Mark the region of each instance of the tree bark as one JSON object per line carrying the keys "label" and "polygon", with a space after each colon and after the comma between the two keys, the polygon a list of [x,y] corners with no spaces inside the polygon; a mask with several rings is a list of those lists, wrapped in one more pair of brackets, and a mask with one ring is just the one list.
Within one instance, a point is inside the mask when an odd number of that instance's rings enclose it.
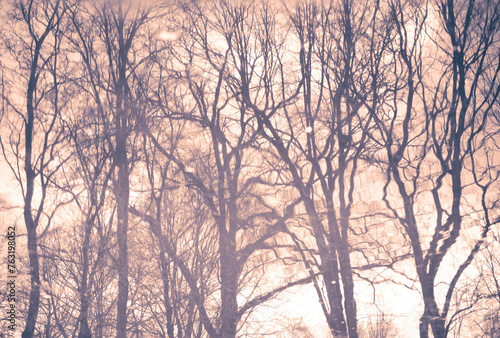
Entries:
{"label": "tree bark", "polygon": [[79,333],[78,338],[90,338],[91,334],[88,322],[89,299],[88,288],[89,264],[89,250],[91,230],[91,226],[88,224],[86,224],[84,241],[82,251],[83,257],[82,278],[80,290],[81,310],[80,309],[79,323],[80,329]]}
{"label": "tree bark", "polygon": [[31,284],[28,313],[25,328],[21,337],[32,337],[34,334],[38,313],[40,297],[39,255],[38,254],[37,231],[36,233],[37,224],[32,214],[32,202],[36,175],[32,166],[33,147],[34,111],[34,94],[36,90],[38,61],[43,40],[39,39],[36,44],[31,65],[31,70],[27,93],[27,115],[25,131],[25,166],[24,168],[26,176],[26,194],[24,198],[24,216],[25,224],[27,229]]}
{"label": "tree bark", "polygon": [[219,222],[219,242],[220,264],[221,292],[221,315],[220,338],[232,338],[236,337],[238,318],[237,290],[238,282],[238,268],[236,256],[235,237],[235,233],[231,228],[237,225],[230,224],[230,230],[226,230],[226,220],[222,218]]}
{"label": "tree bark", "polygon": [[129,110],[126,89],[126,70],[128,58],[128,52],[125,41],[124,32],[124,20],[121,1],[119,2],[117,27],[118,33],[118,44],[119,44],[117,65],[118,67],[118,78],[116,96],[117,101],[115,114],[116,130],[116,152],[115,157],[118,173],[116,192],[117,210],[117,232],[118,254],[118,288],[117,311],[117,338],[126,337],[127,327],[128,280],[128,210],[129,196],[129,166],[127,152],[128,114]]}

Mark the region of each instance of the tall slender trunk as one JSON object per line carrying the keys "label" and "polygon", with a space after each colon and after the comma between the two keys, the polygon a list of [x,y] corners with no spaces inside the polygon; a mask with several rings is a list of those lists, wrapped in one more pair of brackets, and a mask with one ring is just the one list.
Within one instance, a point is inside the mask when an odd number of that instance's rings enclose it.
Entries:
{"label": "tall slender trunk", "polygon": [[117,24],[119,49],[118,54],[118,79],[116,97],[117,95],[116,113],[116,163],[118,170],[118,175],[116,192],[117,208],[117,231],[118,253],[118,288],[117,311],[117,337],[121,338],[126,337],[128,290],[129,285],[128,280],[128,217],[129,189],[129,174],[127,150],[128,122],[129,103],[127,99],[126,84],[126,70],[128,54],[124,39],[124,20],[121,1],[118,6],[118,20]]}
{"label": "tall slender trunk", "polygon": [[[173,321],[173,309],[170,300],[170,291],[169,264],[165,256],[167,252],[164,245],[162,241],[167,239],[162,237],[161,231],[158,238],[160,245],[160,255],[161,273],[163,285],[163,290],[164,304],[166,312],[167,326],[167,333],[169,338],[173,338],[175,337]],[[182,331],[178,331],[180,337],[182,335]]]}
{"label": "tall slender trunk", "polygon": [[118,289],[117,312],[117,337],[126,337],[128,291],[128,237],[127,233],[128,229],[128,213],[129,191],[129,179],[128,160],[126,152],[126,138],[124,129],[121,125],[123,120],[120,116],[118,119],[118,139],[116,151],[117,151],[116,158],[118,170],[118,176],[116,193],[117,205],[117,231],[118,253]]}
{"label": "tall slender trunk", "polygon": [[80,329],[79,333],[78,338],[90,338],[91,334],[88,322],[89,296],[88,287],[89,265],[89,250],[91,230],[91,226],[88,224],[86,224],[84,241],[82,250],[83,252],[83,257],[82,278],[80,290],[80,294],[81,306],[79,320]]}
{"label": "tall slender trunk", "polygon": [[40,298],[40,286],[39,259],[36,228],[37,224],[32,213],[32,202],[36,175],[32,166],[32,156],[34,120],[34,94],[36,89],[37,75],[37,64],[40,52],[42,41],[39,40],[35,47],[31,68],[30,77],[27,92],[27,116],[25,130],[25,166],[24,168],[26,176],[26,194],[24,198],[24,219],[27,230],[30,271],[31,284],[28,313],[25,328],[21,337],[32,337],[34,333],[38,314]]}
{"label": "tall slender trunk", "polygon": [[[358,338],[357,327],[357,323],[356,304],[354,296],[354,284],[351,265],[348,238],[348,233],[350,214],[349,208],[347,207],[345,198],[346,196],[346,190],[344,180],[347,166],[346,161],[346,156],[347,150],[342,146],[342,142],[340,142],[339,163],[339,178],[338,182],[339,188],[340,215],[341,237],[339,248],[339,264],[340,266],[344,292],[344,300],[346,317],[349,336],[351,338]],[[338,129],[339,136],[339,140],[343,137],[341,128]]]}
{"label": "tall slender trunk", "polygon": [[[95,329],[96,337],[103,337],[104,331],[103,333],[104,321],[104,305],[103,292],[104,286],[102,282],[103,277],[102,276],[100,281],[102,286],[102,287],[97,288],[97,292],[95,309],[96,313],[95,323]],[[100,270],[102,271],[104,264],[102,260],[99,266]]]}

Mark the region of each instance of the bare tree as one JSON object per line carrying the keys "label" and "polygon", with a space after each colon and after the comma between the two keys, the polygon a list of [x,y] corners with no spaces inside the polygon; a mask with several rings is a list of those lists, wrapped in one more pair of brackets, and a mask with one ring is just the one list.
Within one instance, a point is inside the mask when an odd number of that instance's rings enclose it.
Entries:
{"label": "bare tree", "polygon": [[[330,332],[337,337],[398,335],[385,315],[359,320],[357,286],[370,285],[376,300],[376,283],[397,283],[401,276],[423,294],[420,337],[444,337],[482,326],[484,336],[497,334],[498,258],[495,249],[499,183],[500,6],[491,0],[370,1],[362,3],[350,0],[288,2],[211,0],[170,3],[159,1],[16,1],[5,3],[13,8],[2,31],[2,70],[1,143],[3,154],[20,188],[27,234],[31,289],[28,296],[21,284],[21,308],[29,300],[24,336],[92,336],[231,337],[254,334],[280,334],[258,318],[259,307],[269,301],[280,306],[288,288],[311,283]],[[280,326],[294,335],[313,335],[306,322]],[[416,265],[401,264],[411,257]]]}
{"label": "bare tree", "polygon": [[[2,138],[3,154],[18,182],[23,196],[24,206],[23,214],[27,231],[31,281],[28,312],[23,337],[30,337],[34,335],[36,326],[40,301],[40,261],[38,249],[38,241],[48,230],[58,207],[62,202],[47,199],[49,189],[53,184],[54,176],[64,163],[64,156],[59,149],[63,136],[60,122],[61,110],[66,99],[60,100],[60,91],[59,74],[60,58],[59,54],[62,37],[60,27],[64,9],[60,1],[17,1],[12,4],[13,10],[9,21],[10,29],[7,36],[11,41],[5,41],[7,50],[17,57],[18,68],[11,71],[25,81],[25,107],[20,106],[16,97],[16,88],[12,85],[5,94],[3,98],[7,103],[12,118],[9,139]],[[42,222],[45,227],[40,231],[39,226]],[[28,32],[25,36],[22,32]]]}
{"label": "bare tree", "polygon": [[[311,1],[287,9],[295,44],[295,60],[280,54],[280,45],[272,31],[259,36],[260,45],[239,49],[237,55],[242,65],[234,85],[234,94],[254,112],[264,137],[275,149],[277,158],[284,164],[276,171],[295,188],[303,203],[316,244],[317,252],[304,246],[302,236],[294,236],[294,240],[312,277],[312,266],[316,266],[323,279],[324,295],[320,281],[314,284],[329,326],[335,336],[357,337],[357,323],[353,271],[384,266],[390,267],[401,257],[393,256],[384,261],[369,259],[366,253],[373,250],[373,245],[362,245],[360,239],[350,241],[349,234],[366,235],[368,226],[356,229],[354,218],[363,218],[369,225],[369,215],[352,215],[353,204],[363,202],[354,198],[354,192],[362,189],[357,186],[360,162],[372,156],[374,145],[368,135],[374,126],[370,111],[377,109],[385,83],[381,80],[382,56],[388,48],[392,26],[386,22],[386,15],[377,2],[357,6],[349,1],[323,3]],[[361,253],[354,267],[350,260],[353,248]],[[262,60],[257,67],[255,59],[252,55],[258,55]],[[289,64],[296,64],[295,72],[290,71]],[[262,83],[251,83],[254,78]]]}
{"label": "bare tree", "polygon": [[[117,336],[125,336],[127,331],[127,307],[129,287],[128,280],[128,212],[130,188],[131,157],[135,156],[132,134],[145,106],[143,84],[137,74],[137,68],[148,56],[138,48],[138,38],[143,32],[144,26],[156,14],[154,5],[143,5],[133,2],[120,2],[115,5],[108,2],[89,2],[89,8],[82,5],[72,10],[71,14],[75,35],[73,42],[81,59],[88,78],[87,87],[96,103],[98,114],[106,118],[106,128],[112,128],[112,132],[105,135],[113,155],[113,166],[117,169],[113,180],[116,203],[118,257],[116,261],[118,274],[117,327]],[[101,55],[106,55],[106,60],[102,59]]]}
{"label": "bare tree", "polygon": [[[114,170],[114,162],[112,162],[112,155],[103,131],[106,119],[101,116],[98,110],[88,107],[87,109],[83,108],[84,114],[79,116],[79,110],[73,120],[68,121],[68,127],[73,146],[75,150],[74,159],[76,163],[72,172],[74,182],[68,182],[69,190],[77,194],[74,200],[84,217],[83,226],[83,234],[79,236],[82,242],[77,244],[81,247],[81,260],[78,265],[77,271],[81,269],[81,274],[76,273],[78,286],[77,290],[80,298],[80,308],[77,327],[79,327],[78,337],[91,337],[91,330],[89,324],[89,308],[92,301],[90,296],[93,292],[94,275],[98,272],[104,256],[108,253],[110,245],[109,231],[104,224],[106,223],[104,210],[105,206],[113,211],[113,206],[104,204],[109,193],[108,186]],[[83,186],[81,190],[76,190],[75,183],[81,181]],[[97,244],[92,244],[93,233],[97,239]],[[113,218],[113,212],[109,217]]]}
{"label": "bare tree", "polygon": [[[470,265],[485,239],[494,221],[494,210],[499,200],[494,195],[498,185],[498,165],[492,162],[496,151],[491,145],[496,134],[493,116],[500,88],[498,80],[499,69],[498,20],[500,15],[498,4],[487,1],[449,1],[419,4],[397,1],[391,3],[396,32],[392,75],[386,75],[394,82],[393,103],[386,102],[385,115],[375,115],[381,132],[376,137],[384,142],[386,166],[389,173],[384,189],[384,200],[387,207],[404,228],[412,249],[424,303],[424,310],[420,324],[420,337],[428,337],[429,324],[435,337],[446,337],[448,333],[446,323],[455,287],[466,268]],[[453,268],[452,279],[446,279],[447,287],[443,304],[438,303],[436,279],[452,249],[464,242],[465,230],[475,229],[480,233],[460,266]],[[427,18],[433,6],[439,16],[441,26]],[[423,203],[431,203],[430,217],[419,206]],[[477,203],[468,203],[471,198],[476,199]],[[426,225],[435,224],[432,229]]]}
{"label": "bare tree", "polygon": [[160,304],[146,304],[154,312],[154,321],[161,329],[162,335],[170,337],[181,337],[200,336],[203,331],[201,322],[205,322],[208,315],[203,306],[200,313],[198,305],[212,292],[208,279],[214,278],[213,272],[216,265],[216,257],[212,243],[216,242],[213,222],[208,217],[209,212],[201,196],[186,188],[181,174],[170,157],[178,151],[178,144],[185,136],[182,127],[184,123],[171,120],[158,121],[156,125],[162,132],[161,145],[170,147],[167,157],[163,156],[152,141],[145,134],[143,140],[143,163],[145,180],[149,185],[150,192],[142,195],[130,209],[131,213],[148,223],[151,247],[146,248],[158,262],[158,271],[153,272],[153,276],[159,274],[158,278],[162,281],[162,288],[158,288],[155,284],[147,286],[149,293],[157,294],[162,301]]}
{"label": "bare tree", "polygon": [[[259,284],[263,274],[260,264],[267,265],[257,257],[273,251],[278,235],[286,230],[286,222],[293,214],[293,208],[298,202],[290,201],[288,206],[283,206],[284,212],[278,212],[277,206],[269,202],[273,182],[265,163],[258,164],[259,153],[255,147],[259,145],[261,138],[257,121],[243,102],[235,99],[230,83],[234,79],[227,75],[239,70],[238,57],[239,44],[246,44],[248,38],[235,30],[249,29],[248,34],[271,27],[270,21],[262,21],[258,8],[251,5],[235,5],[216,1],[199,4],[192,4],[183,8],[184,13],[182,26],[184,34],[176,44],[176,60],[163,63],[169,75],[167,84],[160,88],[159,95],[162,99],[157,116],[150,117],[152,122],[166,119],[186,121],[185,130],[190,130],[192,140],[185,150],[183,146],[171,148],[171,144],[161,140],[168,140],[158,122],[149,125],[146,132],[158,151],[166,158],[173,162],[188,186],[202,197],[217,230],[216,248],[217,252],[220,298],[216,316],[208,309],[214,306],[206,301],[188,265],[170,249],[171,259],[176,260],[194,296],[205,331],[212,337],[234,337],[248,312],[287,288],[310,281],[310,277],[289,281],[268,291]],[[213,36],[221,37],[229,48],[220,50],[211,45]],[[246,294],[246,302],[238,305],[238,294]],[[158,217],[153,217],[150,224],[160,225]],[[258,260],[260,265],[252,265]]]}

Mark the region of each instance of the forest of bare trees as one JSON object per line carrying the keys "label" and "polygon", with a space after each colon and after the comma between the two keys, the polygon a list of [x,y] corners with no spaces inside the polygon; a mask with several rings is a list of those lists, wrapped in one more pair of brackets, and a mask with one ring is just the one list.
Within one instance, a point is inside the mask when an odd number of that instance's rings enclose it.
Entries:
{"label": "forest of bare trees", "polygon": [[[1,103],[0,108],[0,217],[2,221],[0,309],[0,337],[221,337],[500,337],[500,2],[491,0],[38,0],[0,0]],[[313,312],[316,325],[304,318]]]}

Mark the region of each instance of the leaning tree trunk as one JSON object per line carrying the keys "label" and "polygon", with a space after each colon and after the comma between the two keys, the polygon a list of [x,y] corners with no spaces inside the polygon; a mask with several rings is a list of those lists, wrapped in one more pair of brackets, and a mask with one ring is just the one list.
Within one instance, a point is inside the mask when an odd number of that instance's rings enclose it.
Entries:
{"label": "leaning tree trunk", "polygon": [[32,202],[34,190],[34,184],[36,176],[32,164],[33,148],[34,110],[34,94],[36,90],[38,60],[43,40],[38,40],[34,50],[30,76],[27,92],[27,116],[25,130],[25,166],[24,168],[26,176],[26,194],[24,198],[24,218],[27,231],[31,284],[29,301],[29,305],[25,328],[21,337],[32,337],[34,333],[38,314],[40,298],[39,256],[37,249],[37,231],[36,233],[37,224],[32,214]]}

